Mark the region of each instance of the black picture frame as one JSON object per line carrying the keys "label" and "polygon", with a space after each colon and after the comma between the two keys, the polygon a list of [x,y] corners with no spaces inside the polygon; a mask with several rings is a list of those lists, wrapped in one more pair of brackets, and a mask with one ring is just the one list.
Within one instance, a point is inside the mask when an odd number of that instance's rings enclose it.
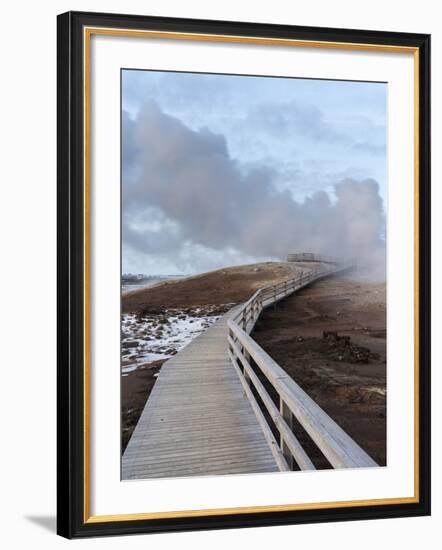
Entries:
{"label": "black picture frame", "polygon": [[[429,515],[430,511],[430,35],[418,34],[233,22],[76,12],[58,15],[57,62],[58,201],[58,287],[57,292],[58,310],[57,431],[58,474],[57,497],[58,534],[68,538],[179,531],[234,528]],[[418,125],[419,163],[418,239],[419,307],[418,311],[419,347],[419,403],[418,414],[419,440],[418,497],[415,502],[361,506],[350,506],[325,509],[232,514],[154,519],[88,521],[86,509],[84,415],[87,392],[84,382],[84,322],[85,265],[84,172],[84,27],[111,27],[115,29],[129,29],[304,40],[351,44],[383,45],[414,48],[419,61],[418,83],[419,87]]]}

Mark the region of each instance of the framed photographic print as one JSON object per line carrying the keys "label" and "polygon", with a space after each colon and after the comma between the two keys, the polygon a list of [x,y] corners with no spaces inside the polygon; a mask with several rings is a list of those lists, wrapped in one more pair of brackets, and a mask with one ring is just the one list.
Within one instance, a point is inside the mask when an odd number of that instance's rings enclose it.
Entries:
{"label": "framed photographic print", "polygon": [[123,534],[426,515],[430,513],[430,39],[429,35],[71,12],[58,16],[58,534],[69,538]]}

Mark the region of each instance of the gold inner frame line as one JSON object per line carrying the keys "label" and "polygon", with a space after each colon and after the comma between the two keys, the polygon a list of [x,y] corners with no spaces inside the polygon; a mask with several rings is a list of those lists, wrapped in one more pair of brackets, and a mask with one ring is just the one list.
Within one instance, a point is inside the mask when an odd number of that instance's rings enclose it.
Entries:
{"label": "gold inner frame line", "polygon": [[[84,174],[84,326],[84,369],[83,378],[84,400],[84,423],[83,427],[84,443],[83,455],[84,461],[84,523],[96,523],[158,519],[213,516],[220,515],[309,510],[382,505],[407,504],[419,502],[419,308],[419,123],[419,51],[417,47],[357,43],[271,38],[195,33],[189,33],[96,27],[83,27],[83,46],[84,156],[83,160]],[[371,51],[376,52],[412,53],[414,62],[414,344],[414,495],[409,497],[361,500],[242,507],[121,514],[96,516],[91,514],[90,430],[90,402],[91,398],[90,385],[90,347],[91,343],[90,304],[90,184],[91,151],[90,134],[91,82],[90,47],[91,38],[93,34],[101,35],[159,39],[190,40],[207,42],[244,43],[260,45]]]}

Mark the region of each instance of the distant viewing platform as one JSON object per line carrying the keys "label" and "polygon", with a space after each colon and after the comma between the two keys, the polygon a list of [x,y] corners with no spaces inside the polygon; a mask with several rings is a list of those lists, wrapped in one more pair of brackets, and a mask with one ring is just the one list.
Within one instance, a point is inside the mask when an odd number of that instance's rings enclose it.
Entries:
{"label": "distant viewing platform", "polygon": [[331,263],[335,264],[339,263],[340,259],[336,257],[329,256],[318,254],[302,252],[300,253],[294,253],[288,254],[287,259],[288,262],[312,262]]}

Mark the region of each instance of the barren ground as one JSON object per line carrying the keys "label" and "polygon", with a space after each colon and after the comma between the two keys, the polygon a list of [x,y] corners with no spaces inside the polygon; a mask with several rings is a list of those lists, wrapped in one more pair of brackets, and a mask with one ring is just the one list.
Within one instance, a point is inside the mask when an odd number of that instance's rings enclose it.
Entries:
{"label": "barren ground", "polygon": [[[226,268],[195,276],[158,283],[152,286],[127,293],[122,297],[123,307],[122,376],[121,380],[122,448],[123,453],[155,383],[156,378],[163,363],[180,349],[180,339],[169,339],[166,346],[160,344],[169,327],[172,316],[202,317],[222,314],[235,304],[247,300],[259,287],[279,282],[294,275],[299,271],[311,269],[319,264],[307,263],[290,264],[275,262],[264,263]],[[146,359],[149,355],[153,357],[159,348],[170,348],[160,352],[165,355],[150,361]],[[128,327],[128,314],[130,318],[130,334],[125,333]],[[143,346],[139,341],[141,334],[144,340]]]}
{"label": "barren ground", "polygon": [[[252,335],[257,341],[327,413],[382,466],[386,460],[386,312],[385,284],[375,284],[342,276],[325,279],[316,283],[263,312]],[[301,270],[313,269],[317,264],[294,264],[268,262],[219,270],[196,276],[160,283],[154,286],[129,293],[123,297],[123,313],[133,313],[144,324],[146,316],[151,320],[157,316],[160,322],[170,308],[180,308],[188,314],[190,308],[201,307],[201,314],[209,314],[209,306],[246,301],[259,287],[281,281]],[[165,359],[139,364],[135,370],[125,373],[122,378],[122,450],[124,450],[153,387],[158,373]],[[298,427],[295,431],[318,468],[327,468],[327,464],[307,435]],[[156,332],[146,334],[147,340],[155,341]]]}
{"label": "barren ground", "polygon": [[[300,386],[380,465],[385,465],[386,461],[386,285],[353,280],[347,276],[338,276],[325,279],[280,302],[276,307],[270,307],[262,313],[252,336],[281,367],[285,369]],[[296,432],[317,467],[329,467],[307,435],[298,427]]]}
{"label": "barren ground", "polygon": [[311,269],[319,264],[311,263],[301,263],[291,264],[284,262],[267,262],[242,266],[229,267],[181,279],[165,281],[149,287],[129,292],[122,297],[122,307],[123,313],[136,313],[155,306],[164,307],[175,307],[209,305],[213,305],[229,303],[239,303],[246,300],[258,289],[263,286],[273,284],[295,275],[296,271]]}

